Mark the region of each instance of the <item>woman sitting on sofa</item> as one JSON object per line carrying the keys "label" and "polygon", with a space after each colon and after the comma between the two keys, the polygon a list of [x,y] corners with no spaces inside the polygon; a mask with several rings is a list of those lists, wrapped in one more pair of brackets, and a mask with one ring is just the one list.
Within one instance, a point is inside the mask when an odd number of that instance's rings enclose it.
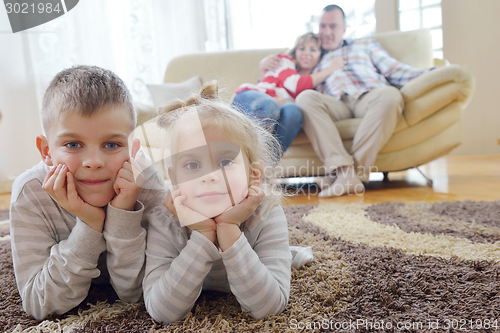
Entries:
{"label": "woman sitting on sofa", "polygon": [[280,65],[276,70],[266,72],[259,84],[243,84],[235,91],[236,95],[233,100],[233,106],[250,116],[260,121],[266,129],[272,132],[280,144],[281,150],[277,154],[279,159],[291,144],[301,127],[303,119],[300,108],[294,102],[296,96],[304,90],[313,88],[324,81],[329,75],[344,65],[340,58],[332,59],[331,66],[315,74],[311,74],[321,58],[321,46],[319,37],[313,33],[307,33],[298,37],[295,46],[286,54],[280,54]]}

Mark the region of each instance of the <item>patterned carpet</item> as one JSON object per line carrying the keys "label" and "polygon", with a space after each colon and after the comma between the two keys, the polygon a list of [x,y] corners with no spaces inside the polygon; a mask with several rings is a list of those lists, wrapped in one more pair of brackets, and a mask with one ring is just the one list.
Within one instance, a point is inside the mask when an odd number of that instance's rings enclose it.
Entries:
{"label": "patterned carpet", "polygon": [[423,203],[407,204],[398,203],[304,206],[284,208],[288,218],[291,245],[312,246],[316,260],[307,266],[293,271],[290,302],[286,310],[278,316],[269,316],[260,322],[242,312],[234,296],[215,292],[204,292],[186,319],[169,325],[161,325],[150,318],[142,304],[126,304],[119,302],[111,288],[92,287],[88,298],[77,308],[65,315],[36,322],[23,312],[12,270],[8,226],[8,222],[0,222],[0,281],[1,285],[0,330],[10,332],[179,332],[216,331],[230,332],[265,331],[285,332],[308,331],[379,332],[500,332],[500,202],[466,202]]}

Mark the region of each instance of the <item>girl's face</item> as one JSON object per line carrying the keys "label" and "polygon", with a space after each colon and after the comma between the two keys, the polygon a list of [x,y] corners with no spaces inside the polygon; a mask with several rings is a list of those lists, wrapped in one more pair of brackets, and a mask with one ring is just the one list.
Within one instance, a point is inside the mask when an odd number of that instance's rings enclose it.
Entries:
{"label": "girl's face", "polygon": [[321,54],[321,51],[317,41],[315,38],[311,38],[297,48],[295,52],[296,62],[300,69],[300,71],[306,74],[310,74],[319,62]]}
{"label": "girl's face", "polygon": [[248,195],[249,173],[249,163],[248,159],[239,146],[224,134],[216,130],[210,129],[198,130],[184,134],[178,142],[172,176],[173,182],[181,191],[181,195],[186,195],[187,197],[183,204],[206,217],[211,218],[219,215],[232,206],[240,203]]}

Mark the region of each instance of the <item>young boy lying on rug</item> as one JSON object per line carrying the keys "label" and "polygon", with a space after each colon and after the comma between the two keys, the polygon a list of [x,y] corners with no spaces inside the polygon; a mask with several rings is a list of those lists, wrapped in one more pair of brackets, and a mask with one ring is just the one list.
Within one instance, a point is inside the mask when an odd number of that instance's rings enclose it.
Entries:
{"label": "young boy lying on rug", "polygon": [[271,182],[273,175],[273,152],[277,143],[270,133],[256,125],[248,117],[217,100],[217,85],[212,83],[204,86],[199,96],[193,96],[185,102],[176,101],[161,109],[158,124],[166,130],[171,157],[168,162],[168,172],[174,188],[163,205],[155,208],[148,213],[149,224],[147,241],[145,277],[143,283],[145,305],[150,315],[159,322],[168,323],[183,319],[191,309],[203,289],[231,292],[235,295],[243,310],[249,311],[252,316],[259,319],[271,314],[278,314],[284,310],[289,299],[292,255],[290,251],[286,218],[278,202],[282,196],[282,191]]}
{"label": "young boy lying on rug", "polygon": [[166,188],[158,171],[140,149],[140,142],[128,140],[136,124],[136,116],[131,97],[123,81],[110,71],[90,66],[78,66],[60,72],[51,82],[44,96],[42,108],[42,121],[46,136],[37,136],[36,144],[43,161],[21,175],[14,182],[10,209],[12,254],[16,280],[25,311],[37,319],[42,319],[51,314],[62,314],[80,304],[86,297],[92,282],[110,282],[119,297],[124,301],[135,302],[141,299],[146,230],[140,224],[145,225],[145,213],[153,206],[161,205],[166,195]]}

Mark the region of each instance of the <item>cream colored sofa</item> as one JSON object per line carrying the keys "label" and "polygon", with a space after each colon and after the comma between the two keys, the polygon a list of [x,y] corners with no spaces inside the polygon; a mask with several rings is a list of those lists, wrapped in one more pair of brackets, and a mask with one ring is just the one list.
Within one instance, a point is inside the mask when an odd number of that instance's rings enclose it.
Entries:
{"label": "cream colored sofa", "polygon": [[[374,166],[381,172],[397,171],[419,166],[447,154],[462,142],[462,114],[471,97],[475,85],[473,76],[465,69],[457,65],[448,65],[445,60],[433,60],[430,32],[426,29],[404,32],[396,31],[374,35],[379,42],[394,58],[418,68],[424,68],[436,65],[445,65],[415,79],[401,89],[406,104],[393,135],[380,152]],[[245,82],[257,82],[259,75],[258,65],[260,60],[269,54],[284,50],[280,49],[267,49],[265,50],[242,50],[184,55],[171,60],[166,69],[164,82],[181,82],[199,74],[204,81],[217,79],[221,88],[221,97],[226,100],[230,100],[236,87]],[[304,133],[301,131],[280,162],[285,177],[322,175],[324,171],[322,163],[316,155]],[[154,121],[149,121],[141,130],[139,135],[146,149],[158,161],[160,154],[156,151],[161,145]],[[362,119],[348,119],[336,122],[346,149],[351,146],[353,137]],[[151,109],[141,107],[140,114],[151,113]],[[149,137],[146,143],[143,133],[148,133]]]}

